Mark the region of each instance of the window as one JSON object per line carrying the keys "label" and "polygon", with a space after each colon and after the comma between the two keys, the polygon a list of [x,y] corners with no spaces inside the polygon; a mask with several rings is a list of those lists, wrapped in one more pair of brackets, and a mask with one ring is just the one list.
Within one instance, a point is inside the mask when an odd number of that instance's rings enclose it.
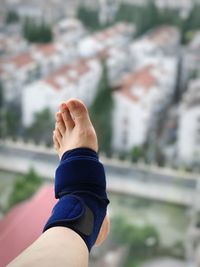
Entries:
{"label": "window", "polygon": [[121,124],[122,130],[122,145],[125,146],[127,145],[128,137],[128,118],[126,117],[125,116],[122,120],[122,126]]}
{"label": "window", "polygon": [[128,132],[125,130],[123,130],[122,133],[122,145],[126,147],[127,143],[128,136]]}

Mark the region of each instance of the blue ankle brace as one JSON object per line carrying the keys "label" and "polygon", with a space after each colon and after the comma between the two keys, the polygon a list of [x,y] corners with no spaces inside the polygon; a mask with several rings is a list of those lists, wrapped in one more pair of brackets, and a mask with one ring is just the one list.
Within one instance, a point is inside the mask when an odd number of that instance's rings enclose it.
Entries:
{"label": "blue ankle brace", "polygon": [[77,148],[64,153],[64,154],[56,171],[55,180],[55,197],[60,199],[54,207],[51,216],[45,226],[43,231],[56,226],[62,226],[70,228],[77,232],[82,237],[86,244],[89,251],[95,243],[99,233],[101,226],[106,215],[107,207],[109,203],[106,192],[106,183],[104,167],[99,161],[97,153],[89,148]]}

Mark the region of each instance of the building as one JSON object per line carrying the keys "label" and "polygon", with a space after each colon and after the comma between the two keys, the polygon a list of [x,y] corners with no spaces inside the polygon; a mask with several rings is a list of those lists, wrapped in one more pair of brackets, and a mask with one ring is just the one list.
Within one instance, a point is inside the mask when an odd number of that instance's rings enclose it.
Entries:
{"label": "building", "polygon": [[135,33],[135,28],[133,25],[126,23],[118,23],[113,26],[87,37],[80,41],[78,48],[79,50],[79,54],[81,58],[96,58],[101,60],[105,60],[107,64],[109,77],[111,85],[116,85],[120,81],[122,77],[125,73],[129,72],[132,66],[132,59],[129,53],[129,45],[133,38]]}
{"label": "building", "polygon": [[119,5],[118,1],[114,0],[99,0],[99,20],[102,25],[108,24],[113,22],[115,20],[115,16],[118,9]]}
{"label": "building", "polygon": [[156,5],[161,9],[171,9],[175,10],[180,13],[181,17],[183,18],[187,18],[195,3],[199,3],[199,0],[184,0],[180,1],[168,0],[155,0]]}
{"label": "building", "polygon": [[3,85],[4,93],[5,98],[6,102],[14,101],[20,103],[21,99],[21,95],[24,87],[28,84],[32,83],[40,78],[48,75],[54,71],[62,66],[72,62],[76,57],[76,52],[72,46],[68,46],[55,43],[49,43],[51,44],[32,45],[28,51],[12,56],[8,56],[0,59],[0,64],[1,80]]}
{"label": "building", "polygon": [[[25,17],[32,17],[33,19],[40,20],[44,20],[50,23],[50,24],[55,23],[62,18],[67,16],[68,17],[75,17],[77,12],[78,7],[82,4],[82,0],[68,0],[66,3],[66,0],[48,0],[48,6],[45,2],[38,0],[34,0],[34,2],[31,0],[5,0],[7,9],[13,10],[13,9],[17,11],[17,12],[22,18]],[[88,4],[93,4],[93,1],[89,0],[86,1],[90,3]],[[84,0],[85,4],[86,0]]]}
{"label": "building", "polygon": [[61,3],[59,3],[64,1],[60,0],[62,1],[52,1],[50,0],[46,6],[43,2],[37,0],[33,2],[31,1],[26,1],[22,0],[18,1],[7,0],[7,8],[11,10],[15,10],[19,15],[22,19],[29,17],[30,18],[38,21],[42,21],[44,20],[49,23],[53,23],[63,16],[66,15],[65,9],[61,7]]}
{"label": "building", "polygon": [[81,60],[73,64],[64,66],[49,76],[43,79],[25,87],[23,91],[22,100],[22,108],[23,124],[26,126],[30,125],[33,121],[35,113],[39,112],[48,107],[54,114],[57,110],[58,112],[59,105],[62,101],[74,97],[78,98],[82,100],[89,106],[96,95],[96,91],[98,87],[98,83],[101,75],[101,66],[98,60],[92,59],[86,60]]}
{"label": "building", "polygon": [[175,83],[177,71],[177,61],[174,59],[166,59],[166,62],[163,57],[162,60],[142,67],[125,76],[117,90],[113,93],[115,102],[113,116],[113,141],[112,146],[114,151],[130,151],[133,147],[144,145],[147,139],[149,130],[155,123],[157,117],[164,107],[168,105],[172,98],[174,93]]}
{"label": "building", "polygon": [[[1,32],[0,35],[0,56],[11,55],[13,55],[24,52],[25,51],[28,49],[28,44],[26,40],[22,37],[16,34],[10,34]],[[17,42],[17,47],[16,45]]]}
{"label": "building", "polygon": [[94,56],[100,53],[105,50],[105,49],[114,47],[117,48],[126,48],[133,38],[135,33],[135,28],[132,24],[124,23],[118,23],[113,26],[98,32],[92,35],[85,38],[80,42],[79,47],[79,53],[81,57],[89,57]]}
{"label": "building", "polygon": [[177,152],[179,163],[186,166],[198,165],[200,161],[200,103],[200,79],[195,79],[197,80],[192,80],[189,84],[188,89],[183,96],[182,102],[179,108],[179,124],[178,133]]}
{"label": "building", "polygon": [[186,89],[188,81],[197,77],[200,76],[200,55],[199,57],[200,51],[200,31],[197,31],[191,41],[185,49],[184,52],[183,56],[182,69],[182,88]]}
{"label": "building", "polygon": [[5,101],[7,102],[14,101],[19,102],[21,97],[21,93],[23,85],[24,85],[31,82],[36,79],[39,75],[38,67],[37,63],[29,52],[24,52],[26,53],[19,54],[15,56],[3,59],[0,61],[0,65],[1,79],[3,86]]}
{"label": "building", "polygon": [[116,86],[121,80],[125,74],[129,73],[132,69],[132,60],[128,52],[128,50],[114,47],[105,49],[100,53],[94,57],[101,61],[105,61],[107,67],[109,79],[111,86]]}
{"label": "building", "polygon": [[77,53],[76,48],[72,45],[68,44],[64,44],[56,42],[53,43],[45,44],[32,45],[30,52],[37,63],[40,67],[41,78],[42,77],[43,77],[50,74],[58,69],[63,66],[71,63],[77,59]]}
{"label": "building", "polygon": [[166,55],[164,56],[177,56],[180,43],[180,32],[177,27],[164,25],[164,26],[159,27],[151,30],[145,34],[145,35],[138,39],[133,42],[130,46],[130,52],[132,56],[135,65],[139,64],[148,57],[153,57]]}
{"label": "building", "polygon": [[64,19],[58,22],[54,27],[54,40],[55,40],[60,43],[71,44],[77,45],[76,44],[86,35],[86,30],[82,23],[79,20],[70,18],[71,19]]}

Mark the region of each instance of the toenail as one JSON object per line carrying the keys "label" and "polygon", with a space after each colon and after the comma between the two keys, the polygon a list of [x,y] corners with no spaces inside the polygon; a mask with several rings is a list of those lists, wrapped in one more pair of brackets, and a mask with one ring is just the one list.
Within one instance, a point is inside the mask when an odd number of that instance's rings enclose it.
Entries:
{"label": "toenail", "polygon": [[70,104],[72,108],[76,108],[77,107],[76,102],[72,101],[71,103],[70,101]]}

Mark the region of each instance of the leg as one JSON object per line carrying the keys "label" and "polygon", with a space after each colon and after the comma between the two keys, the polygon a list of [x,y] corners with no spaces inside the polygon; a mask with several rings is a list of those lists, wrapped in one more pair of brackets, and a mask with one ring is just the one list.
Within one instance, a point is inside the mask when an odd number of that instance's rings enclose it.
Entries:
{"label": "leg", "polygon": [[[38,240],[36,241],[8,266],[12,266],[55,266],[84,267],[88,266],[88,250],[82,238],[77,233],[70,229],[65,227],[55,227],[48,230],[40,236]],[[87,147],[97,151],[98,147],[97,139],[95,131],[90,121],[87,109],[80,101],[73,99],[61,105],[61,112],[57,113],[56,120],[56,126],[53,137],[55,147],[60,158],[61,158],[64,152],[71,149],[81,147]],[[104,220],[96,242],[97,245],[101,244],[105,239],[109,230],[109,220],[107,215]]]}

